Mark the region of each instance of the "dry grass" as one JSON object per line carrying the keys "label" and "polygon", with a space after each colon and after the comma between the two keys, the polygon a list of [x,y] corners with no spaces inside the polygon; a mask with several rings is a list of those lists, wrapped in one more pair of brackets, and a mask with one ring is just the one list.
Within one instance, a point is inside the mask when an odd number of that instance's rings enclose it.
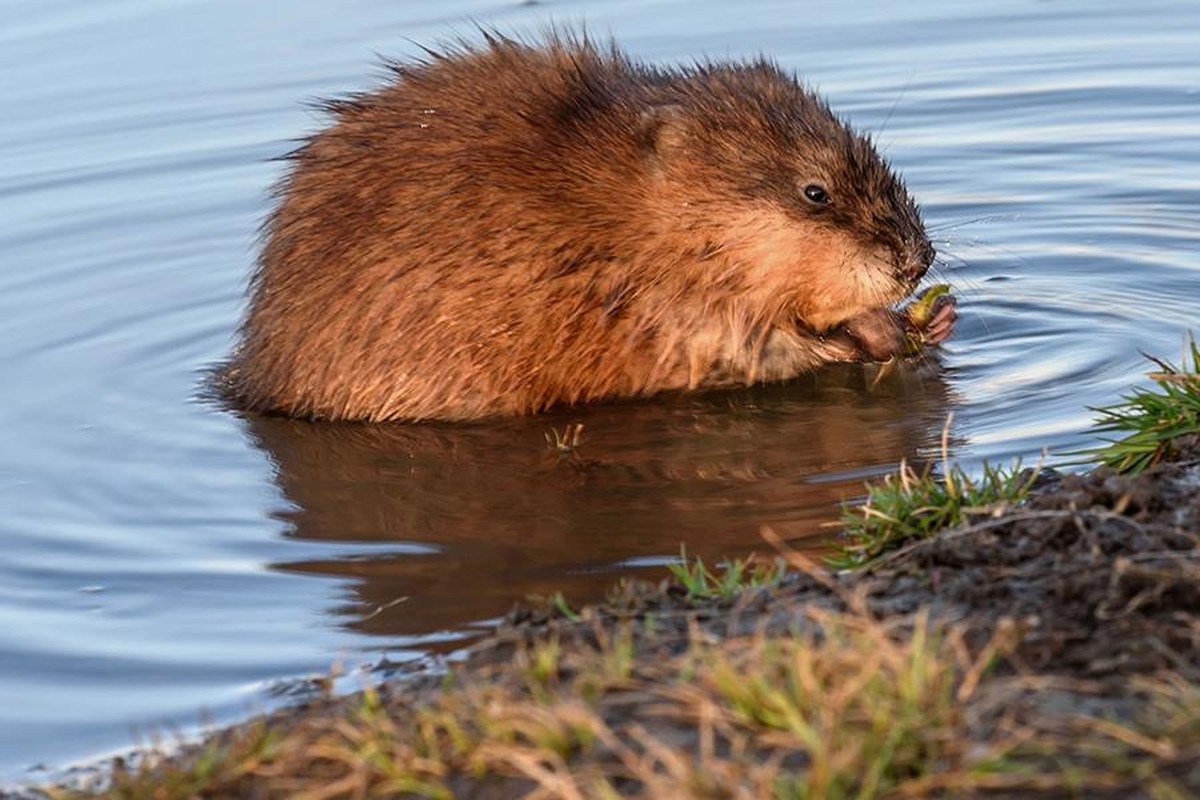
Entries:
{"label": "dry grass", "polygon": [[1184,797],[1186,765],[1200,758],[1200,688],[1178,680],[1141,681],[1137,686],[1145,711],[1137,719],[1122,721],[1009,712],[990,722],[993,707],[1038,707],[1028,681],[1013,677],[991,680],[991,672],[1020,638],[1018,625],[1000,626],[982,647],[970,648],[964,628],[935,622],[926,612],[885,624],[866,614],[805,609],[797,616],[792,635],[711,639],[694,624],[688,641],[665,647],[628,625],[570,624],[588,635],[543,637],[517,649],[515,659],[488,668],[459,671],[436,691],[382,693],[369,688],[356,698],[235,728],[180,757],[148,760],[136,769],[115,771],[105,796],[152,800],[200,797],[326,798],[423,797],[608,798],[612,797],[855,798],[962,796],[985,791],[1079,791],[1137,785],[1153,787],[1155,797]]}

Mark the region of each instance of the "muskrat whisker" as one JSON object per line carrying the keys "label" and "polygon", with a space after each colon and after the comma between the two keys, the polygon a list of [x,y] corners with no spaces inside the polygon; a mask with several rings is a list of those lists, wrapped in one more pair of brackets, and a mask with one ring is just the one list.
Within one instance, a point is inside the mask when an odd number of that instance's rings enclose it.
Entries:
{"label": "muskrat whisker", "polygon": [[946,268],[951,268],[955,265],[967,266],[967,263],[965,259],[943,247],[938,249],[938,251],[931,266],[936,266]]}
{"label": "muskrat whisker", "polygon": [[[956,293],[959,297],[969,298],[973,295],[983,294],[984,289],[980,281],[971,277],[957,274],[954,281]],[[959,307],[960,316],[964,316],[969,313],[976,319],[984,330],[985,334],[990,335],[993,331],[986,316],[981,313],[979,304],[969,303]],[[929,272],[937,278],[943,278],[943,270],[948,266],[944,263],[939,263],[943,254],[941,252],[930,267]],[[968,262],[958,255],[951,253],[945,253],[963,266],[968,266]]]}
{"label": "muskrat whisker", "polygon": [[882,143],[883,134],[885,133],[896,110],[906,95],[915,77],[915,70],[912,70],[905,84],[900,93],[892,104],[879,130],[874,136],[875,141],[880,142],[882,149],[886,150],[887,146]]}
{"label": "muskrat whisker", "polygon": [[[961,268],[971,266],[965,259],[952,252],[940,252],[930,267],[931,273],[941,279],[941,282],[950,282],[947,273],[952,270],[956,272]],[[978,291],[982,291],[982,283],[969,275],[956,274],[953,281],[957,287]]]}
{"label": "muskrat whisker", "polygon": [[951,230],[982,222],[989,222],[1004,219],[1014,220],[1016,215],[990,214],[968,219],[928,226],[927,229],[930,233],[939,233],[944,231]]}

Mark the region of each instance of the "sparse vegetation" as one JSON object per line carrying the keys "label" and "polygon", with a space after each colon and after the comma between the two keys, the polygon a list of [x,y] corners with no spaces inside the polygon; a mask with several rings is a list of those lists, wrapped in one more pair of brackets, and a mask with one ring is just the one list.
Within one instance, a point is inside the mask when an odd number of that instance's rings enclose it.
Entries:
{"label": "sparse vegetation", "polygon": [[[967,626],[937,622],[926,612],[884,623],[863,610],[841,612],[808,607],[798,617],[791,633],[713,638],[691,628],[682,645],[635,635],[631,626],[592,627],[584,637],[545,637],[518,646],[509,661],[460,674],[436,691],[388,693],[369,688],[350,700],[329,699],[313,708],[231,729],[188,753],[115,771],[104,795],[125,800],[182,800],[195,797],[503,797],[588,798],[644,797],[857,798],[963,796],[986,790],[1085,796],[1088,790],[1148,786],[1156,797],[1184,797],[1200,753],[1200,689],[1182,680],[1146,679],[1134,686],[1142,712],[1124,721],[1081,713],[1046,716],[1028,712],[1036,692],[1057,687],[1013,676],[987,683],[998,661],[1011,654],[1021,638],[1018,627],[1004,624],[973,649]],[[981,725],[998,703],[1008,710],[998,719]],[[1075,702],[1082,707],[1090,690],[1079,687]],[[63,800],[94,795],[57,791]]]}
{"label": "sparse vegetation", "polygon": [[577,611],[571,608],[564,595],[560,592],[556,592],[551,598],[551,603],[556,610],[565,618],[572,621],[580,621],[581,618]]}
{"label": "sparse vegetation", "polygon": [[926,613],[915,616],[910,633],[899,641],[882,625],[865,616],[816,612],[820,634],[780,638],[736,650],[714,650],[699,676],[722,703],[721,710],[762,742],[776,742],[774,756],[783,756],[780,750],[805,754],[806,768],[778,776],[776,796],[817,797],[879,797],[902,791],[937,773],[954,773],[964,780],[979,768],[989,769],[1001,751],[986,746],[969,755],[959,732],[965,728],[962,697],[955,697],[964,676],[973,670],[946,640],[959,634],[931,623]]}
{"label": "sparse vegetation", "polygon": [[[1010,468],[983,464],[981,478],[975,479],[948,459],[948,444],[944,433],[941,475],[935,474],[931,465],[919,472],[904,462],[897,473],[887,476],[881,484],[869,485],[865,503],[845,507],[843,515],[844,538],[829,563],[838,568],[858,568],[890,550],[975,518],[1004,513],[1023,501],[1036,477],[1036,470],[1022,470],[1019,462]],[[1175,444],[1188,435],[1200,435],[1200,347],[1193,336],[1189,338],[1190,367],[1185,357],[1182,368],[1150,356],[1159,369],[1149,375],[1158,389],[1134,388],[1121,403],[1098,409],[1101,416],[1094,429],[1100,433],[1126,433],[1122,438],[1110,440],[1104,446],[1079,454],[1124,473],[1138,473],[1172,455]]]}
{"label": "sparse vegetation", "polygon": [[736,559],[722,563],[719,567],[719,572],[711,569],[698,557],[689,561],[686,548],[681,548],[680,562],[667,565],[670,573],[686,591],[688,600],[695,601],[717,599],[729,602],[744,590],[776,586],[787,573],[787,564],[781,559],[765,562],[759,559]]}
{"label": "sparse vegetation", "polygon": [[584,427],[583,423],[568,423],[561,433],[555,428],[551,428],[543,434],[549,447],[562,455],[567,455],[576,452],[583,442],[582,435]]}
{"label": "sparse vegetation", "polygon": [[1200,435],[1200,346],[1192,335],[1187,342],[1191,365],[1186,354],[1179,367],[1161,359],[1147,356],[1159,368],[1148,376],[1155,382],[1156,389],[1134,388],[1119,404],[1095,409],[1101,415],[1095,429],[1100,433],[1124,435],[1119,438],[1107,440],[1105,445],[1081,454],[1121,472],[1136,473],[1160,462],[1171,454],[1173,443],[1183,436]]}
{"label": "sparse vegetation", "polygon": [[898,473],[886,477],[882,483],[868,486],[868,496],[863,504],[845,506],[843,513],[844,537],[829,562],[840,569],[861,567],[879,556],[904,544],[931,536],[939,531],[976,517],[1002,514],[1019,504],[1027,495],[1036,477],[1036,470],[1022,470],[1019,462],[1010,468],[998,467],[984,463],[982,477],[974,479],[959,466],[944,460],[942,474],[934,474],[931,466],[920,472],[903,462]]}

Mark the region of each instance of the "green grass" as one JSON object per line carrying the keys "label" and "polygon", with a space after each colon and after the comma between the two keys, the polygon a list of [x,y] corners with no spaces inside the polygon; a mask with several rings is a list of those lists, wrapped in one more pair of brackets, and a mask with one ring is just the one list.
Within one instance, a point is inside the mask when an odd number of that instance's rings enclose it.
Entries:
{"label": "green grass", "polygon": [[[948,441],[943,437],[942,475],[936,476],[930,467],[919,473],[903,462],[897,474],[886,477],[882,483],[868,486],[867,502],[843,508],[844,540],[829,561],[836,568],[857,568],[910,541],[926,538],[942,529],[962,523],[973,517],[999,512],[1017,505],[1026,497],[1037,471],[1022,471],[1019,462],[1010,468],[983,465],[983,475],[975,480],[947,458]],[[1169,457],[1179,436],[1200,435],[1200,346],[1191,335],[1182,368],[1152,356],[1150,360],[1159,368],[1148,376],[1155,382],[1155,388],[1135,388],[1116,405],[1095,409],[1101,415],[1094,429],[1101,434],[1126,434],[1095,449],[1076,453],[1125,473],[1137,473]]]}
{"label": "green grass", "polygon": [[906,543],[931,536],[939,530],[962,523],[972,517],[997,513],[1017,505],[1026,497],[1037,474],[1037,470],[1022,470],[1019,460],[1010,469],[984,464],[982,477],[974,479],[958,466],[943,459],[943,474],[934,475],[931,465],[919,473],[906,463],[902,463],[898,473],[887,476],[882,483],[868,486],[868,497],[862,505],[846,505],[843,510],[844,539],[828,561],[836,568],[857,568]]}
{"label": "green grass", "polygon": [[582,620],[581,616],[576,610],[572,609],[561,591],[555,593],[550,599],[551,605],[565,618],[572,622],[578,622]]}
{"label": "green grass", "polygon": [[681,548],[681,562],[668,565],[671,575],[685,588],[689,602],[716,599],[728,601],[746,589],[778,586],[787,571],[786,563],[778,559],[771,563],[765,563],[752,559],[742,560],[738,559],[722,563],[720,572],[709,569],[698,556],[689,562],[686,548]]}
{"label": "green grass", "polygon": [[806,755],[806,767],[782,778],[792,785],[777,792],[777,796],[840,798],[885,796],[906,783],[939,771],[939,763],[960,763],[963,747],[953,739],[962,725],[962,707],[954,695],[961,675],[941,632],[925,615],[917,615],[912,637],[900,644],[886,634],[882,626],[859,618],[814,612],[821,625],[821,635],[781,637],[734,651],[714,650],[696,678],[721,700],[732,719],[762,739],[775,741]]}
{"label": "green grass", "polygon": [[1104,446],[1078,453],[1124,473],[1136,473],[1155,465],[1172,453],[1172,441],[1183,435],[1200,435],[1200,349],[1194,336],[1190,336],[1188,344],[1191,362],[1189,369],[1186,357],[1181,368],[1166,361],[1149,356],[1159,369],[1149,375],[1157,388],[1134,388],[1119,404],[1093,409],[1101,415],[1094,429],[1103,434],[1125,434],[1119,438],[1106,439]]}

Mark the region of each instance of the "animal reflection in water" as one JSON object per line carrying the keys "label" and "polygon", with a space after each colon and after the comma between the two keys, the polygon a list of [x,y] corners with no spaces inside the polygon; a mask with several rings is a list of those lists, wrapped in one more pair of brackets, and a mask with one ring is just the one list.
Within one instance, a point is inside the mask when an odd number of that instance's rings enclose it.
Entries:
{"label": "animal reflection in water", "polygon": [[[335,610],[346,627],[377,635],[412,636],[458,629],[469,622],[501,616],[524,596],[562,591],[575,602],[597,599],[624,573],[659,579],[662,568],[636,572],[636,558],[662,559],[679,553],[681,543],[706,560],[768,552],[759,530],[765,524],[799,547],[822,547],[843,499],[861,494],[863,479],[936,446],[945,418],[947,389],[932,361],[921,368],[908,366],[872,385],[877,368],[846,364],[789,384],[578,409],[559,415],[502,419],[471,425],[313,423],[251,414],[244,418],[251,438],[275,463],[277,484],[292,507],[283,513],[293,538],[345,544],[345,557],[274,564],[279,570],[346,578],[355,600]],[[546,444],[545,432],[577,422],[585,424],[582,446],[567,455]],[[353,545],[374,545],[365,555]],[[396,543],[390,554],[377,546]]]}

